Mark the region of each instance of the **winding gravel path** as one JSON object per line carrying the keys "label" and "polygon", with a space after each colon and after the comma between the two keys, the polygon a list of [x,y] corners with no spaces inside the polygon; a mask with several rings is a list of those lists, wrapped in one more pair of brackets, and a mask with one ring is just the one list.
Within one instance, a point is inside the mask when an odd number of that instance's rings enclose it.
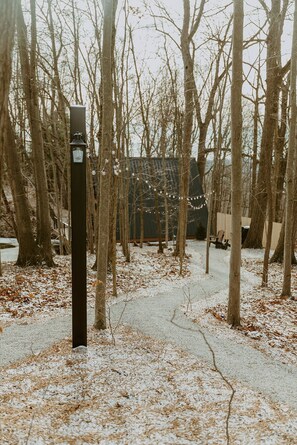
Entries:
{"label": "winding gravel path", "polygon": [[[121,301],[111,307],[111,314],[112,324],[116,325],[119,319],[121,323],[129,325],[152,337],[170,342],[212,365],[212,355],[197,325],[190,321],[179,308],[185,301],[185,291],[180,288],[172,288],[171,292],[161,293],[153,296],[143,297],[127,302]],[[271,397],[274,401],[287,403],[297,411],[297,371],[296,367],[275,362],[272,358],[267,357],[259,351],[223,338],[216,337],[205,329],[203,331],[215,354],[217,366],[225,376],[242,381],[250,387]],[[7,327],[0,337],[0,365],[4,366],[47,347],[71,334],[71,317],[67,316],[39,322],[35,324],[23,325],[17,324]],[[216,255],[216,263],[211,268],[211,275],[185,290],[190,293],[192,302],[209,297],[228,286],[228,263],[224,259],[226,251],[212,249],[212,255]]]}
{"label": "winding gravel path", "polygon": [[[276,401],[285,402],[297,410],[297,371],[296,367],[279,363],[268,357],[256,349],[222,338],[218,338],[203,328],[204,333],[215,354],[217,366],[227,378],[230,377],[242,381],[252,388],[266,394]],[[164,293],[151,297],[143,298],[127,303],[122,317],[121,322],[138,329],[147,335],[170,342],[203,360],[208,361],[212,366],[212,355],[200,331],[200,327],[187,318],[179,308],[185,301],[185,295],[183,289],[173,288],[170,294]],[[211,267],[211,276],[186,290],[190,292],[192,302],[204,299],[225,288],[228,284],[228,264],[224,259],[226,252],[221,250],[216,250],[216,265]],[[112,312],[114,323],[124,309],[124,303],[115,305]],[[171,322],[173,315],[175,324]]]}

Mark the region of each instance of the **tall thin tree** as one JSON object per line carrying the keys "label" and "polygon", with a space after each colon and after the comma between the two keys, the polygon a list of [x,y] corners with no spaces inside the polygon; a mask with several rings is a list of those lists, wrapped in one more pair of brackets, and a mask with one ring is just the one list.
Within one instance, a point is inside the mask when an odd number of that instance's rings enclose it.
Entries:
{"label": "tall thin tree", "polygon": [[31,47],[29,52],[27,37],[27,31],[20,0],[18,0],[17,28],[18,32],[18,40],[22,77],[31,135],[33,160],[35,178],[37,210],[37,241],[40,248],[40,254],[42,259],[46,262],[47,266],[53,266],[53,260],[51,242],[51,227],[49,209],[49,204],[47,180],[45,164],[44,147],[41,122],[39,104],[37,74],[37,34],[36,11],[36,5],[35,0],[30,0],[31,12]]}
{"label": "tall thin tree", "polygon": [[34,238],[32,223],[30,216],[30,209],[27,195],[25,190],[24,179],[22,174],[20,161],[16,143],[14,131],[9,116],[7,118],[7,127],[6,131],[7,135],[7,143],[4,150],[8,176],[12,193],[14,205],[17,229],[17,236],[19,245],[19,249],[17,261],[17,265],[22,266],[35,265],[40,263],[39,253]]}
{"label": "tall thin tree", "polygon": [[[8,109],[8,100],[9,88],[11,76],[12,53],[15,28],[16,6],[16,0],[4,0],[0,2],[0,27],[2,36],[0,40],[0,195],[1,197],[2,183],[2,171],[4,147],[6,142],[5,137],[6,132],[5,129],[7,121]],[[0,277],[1,275],[1,255],[0,257]]]}
{"label": "tall thin tree", "polygon": [[194,92],[195,88],[194,73],[194,64],[193,55],[191,52],[191,44],[200,24],[204,9],[205,4],[205,0],[201,0],[199,8],[195,8],[195,11],[198,10],[196,17],[191,20],[190,7],[190,0],[183,0],[183,7],[184,11],[183,20],[183,26],[181,32],[181,44],[180,44],[183,62],[184,78],[184,107],[183,128],[182,145],[180,161],[180,178],[179,195],[180,193],[179,210],[178,245],[178,251],[180,259],[180,272],[182,274],[185,251],[187,224],[188,194],[190,173],[190,161],[192,150],[192,134],[194,111]]}
{"label": "tall thin tree", "polygon": [[111,181],[112,168],[111,163],[111,155],[113,140],[113,119],[114,115],[113,98],[113,77],[112,73],[113,67],[113,39],[115,15],[117,4],[117,0],[102,0],[104,14],[103,35],[102,58],[102,97],[103,101],[102,110],[102,126],[100,146],[100,166],[98,220],[97,268],[96,302],[95,303],[95,319],[94,326],[98,329],[106,329],[106,288],[107,270],[108,252],[110,203]]}
{"label": "tall thin tree", "polygon": [[233,18],[233,35],[232,39],[233,51],[231,98],[231,142],[232,164],[232,187],[231,196],[232,218],[232,240],[230,261],[229,284],[229,296],[227,322],[233,326],[238,326],[240,323],[240,278],[241,256],[241,200],[242,194],[241,190],[242,152],[242,87],[243,71],[242,67],[243,63],[243,31],[244,13],[243,0],[233,0],[234,13]]}
{"label": "tall thin tree", "polygon": [[296,70],[297,58],[297,0],[295,0],[295,4],[294,21],[292,42],[291,59],[290,88],[291,116],[290,122],[289,141],[287,159],[286,182],[286,197],[285,220],[284,254],[284,263],[283,280],[282,297],[291,297],[291,275],[292,253],[292,246],[293,220],[294,216],[293,212],[294,202],[294,182],[296,155],[296,120],[297,116],[296,95],[296,80],[297,74]]}
{"label": "tall thin tree", "polygon": [[253,248],[261,248],[265,220],[266,216],[267,204],[271,205],[271,185],[272,155],[275,143],[275,137],[276,117],[278,113],[278,107],[279,89],[283,76],[286,74],[288,66],[280,67],[281,37],[288,4],[288,0],[271,0],[271,9],[269,9],[264,0],[258,0],[265,10],[270,23],[267,38],[266,72],[267,72],[265,104],[265,109],[262,134],[260,156],[257,180],[255,190],[254,203],[252,209],[250,230],[244,243],[244,247]]}

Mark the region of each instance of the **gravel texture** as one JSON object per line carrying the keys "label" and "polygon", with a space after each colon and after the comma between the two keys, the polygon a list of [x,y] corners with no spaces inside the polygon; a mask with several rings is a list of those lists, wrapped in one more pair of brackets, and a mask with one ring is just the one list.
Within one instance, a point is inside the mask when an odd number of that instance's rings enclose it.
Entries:
{"label": "gravel texture", "polygon": [[[211,249],[211,265],[210,275],[205,279],[198,275],[197,283],[184,288],[172,288],[170,292],[162,292],[158,294],[140,297],[131,301],[122,299],[111,306],[111,322],[114,329],[118,323],[128,325],[139,330],[148,335],[174,344],[213,366],[213,358],[210,346],[215,355],[216,365],[226,377],[235,378],[243,382],[253,389],[263,392],[277,402],[284,402],[297,410],[297,393],[296,389],[297,375],[296,367],[279,363],[268,357],[256,349],[235,343],[228,339],[219,338],[205,329],[201,330],[198,325],[191,322],[180,309],[181,305],[210,297],[228,286],[228,264],[225,251]],[[7,327],[0,336],[0,365],[5,366],[48,347],[71,334],[71,315],[63,317],[59,317],[32,324],[15,324]],[[89,323],[92,323],[93,310],[89,310]],[[200,244],[202,257],[204,244]]]}

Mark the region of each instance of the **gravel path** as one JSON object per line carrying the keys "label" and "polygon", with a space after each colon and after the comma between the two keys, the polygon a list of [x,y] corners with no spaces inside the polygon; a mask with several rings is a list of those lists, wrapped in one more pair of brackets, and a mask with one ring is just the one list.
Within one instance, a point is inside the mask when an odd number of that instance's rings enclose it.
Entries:
{"label": "gravel path", "polygon": [[[170,293],[162,293],[152,296],[144,297],[128,302],[121,301],[111,307],[111,319],[114,326],[119,321],[139,330],[145,334],[174,344],[212,365],[212,357],[211,352],[199,330],[199,326],[191,322],[182,312],[179,308],[187,300],[186,295],[190,295],[192,302],[206,298],[228,286],[228,265],[224,258],[227,252],[212,249],[212,255],[216,257],[216,265],[212,266],[209,278],[202,280],[197,284],[185,289],[173,288]],[[203,329],[205,335],[215,354],[217,366],[225,376],[242,381],[252,388],[269,396],[274,400],[286,403],[297,410],[297,371],[296,367],[275,362],[272,358],[267,357],[258,350],[224,339],[219,338]],[[47,347],[53,343],[71,334],[71,317],[67,316],[43,321],[35,324],[23,325],[17,324],[7,327],[0,337],[0,365],[4,366]],[[93,314],[90,310],[90,324]]]}

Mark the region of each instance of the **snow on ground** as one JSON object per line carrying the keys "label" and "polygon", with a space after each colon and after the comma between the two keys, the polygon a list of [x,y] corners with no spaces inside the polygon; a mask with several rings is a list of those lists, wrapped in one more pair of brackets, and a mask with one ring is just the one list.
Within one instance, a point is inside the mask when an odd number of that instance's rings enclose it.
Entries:
{"label": "snow on ground", "polygon": [[[228,291],[224,290],[208,299],[197,302],[191,305],[191,310],[186,313],[191,319],[218,335],[235,340],[239,343],[244,343],[259,349],[266,354],[283,363],[297,365],[297,300],[281,299],[283,273],[281,264],[269,264],[269,282],[266,288],[261,286],[263,250],[242,250],[242,267],[241,306],[241,326],[237,329],[230,329],[226,322]],[[293,265],[292,272],[292,293],[296,298],[297,288],[297,268]],[[230,258],[228,254],[226,261]]]}
{"label": "snow on ground", "polygon": [[[227,433],[231,444],[264,444],[287,445],[296,443],[297,423],[295,414],[286,405],[276,405],[238,382],[230,382],[235,391],[230,418],[228,412],[232,389],[221,377],[219,373],[187,354],[168,344],[153,340],[127,328],[120,327],[114,337],[106,331],[101,333],[91,329],[89,333],[89,344],[87,350],[79,348],[71,353],[70,340],[65,340],[48,350],[3,370],[0,388],[1,415],[0,422],[1,444],[100,444],[104,445],[185,444],[227,444]],[[228,418],[228,434],[226,428]]]}
{"label": "snow on ground", "polygon": [[[71,256],[55,256],[56,268],[35,267],[21,268],[11,263],[4,263],[0,289],[0,323],[3,327],[20,318],[24,322],[29,322],[42,316],[55,316],[71,306]],[[119,247],[117,253],[117,288],[118,296],[131,299],[146,293],[146,295],[168,289],[173,283],[184,282],[191,277],[188,258],[185,262],[185,268],[183,276],[179,276],[179,260],[173,256],[172,248],[164,250],[164,254],[157,253],[158,246],[146,246],[142,249],[132,246],[131,251],[131,260],[128,264],[124,258]],[[92,308],[94,304],[96,283],[96,272],[92,270],[95,260],[95,255],[88,255],[87,285],[88,303]],[[112,301],[112,278],[110,273],[107,288],[107,297]],[[195,267],[198,256],[197,254],[191,267]]]}
{"label": "snow on ground", "polygon": [[[287,406],[275,403],[237,381],[225,382],[219,372],[170,344],[157,341],[127,327],[118,326],[116,332],[88,330],[88,349],[71,351],[71,341],[67,339],[40,353],[13,365],[1,369],[0,396],[0,443],[5,445],[26,444],[98,444],[102,445],[143,444],[259,444],[292,445],[296,443],[297,431],[297,415]],[[248,251],[243,260],[242,313],[242,329],[230,330],[225,321],[227,293],[222,292],[193,304],[189,316],[218,335],[259,348],[279,361],[296,365],[296,301],[280,300],[281,266],[271,265],[270,282],[268,289],[261,288],[259,276],[261,269],[258,252]],[[60,314],[69,307],[71,288],[69,257],[55,257],[57,269],[20,269],[10,264],[5,264],[0,291],[0,322],[4,326],[15,322],[28,323],[37,318]],[[170,251],[163,255],[157,254],[157,247],[132,248],[132,262],[127,264],[119,252],[118,283],[119,298],[127,292],[132,299],[143,294],[153,294],[179,284],[184,285],[204,277],[202,261],[194,242],[188,245],[189,256],[184,277],[179,277],[179,264]],[[89,304],[94,302],[96,275],[90,268],[95,258],[89,257],[88,280]],[[293,273],[293,289],[297,288],[295,267]],[[114,300],[110,283],[108,290],[110,301]],[[235,391],[231,405],[232,387]]]}

